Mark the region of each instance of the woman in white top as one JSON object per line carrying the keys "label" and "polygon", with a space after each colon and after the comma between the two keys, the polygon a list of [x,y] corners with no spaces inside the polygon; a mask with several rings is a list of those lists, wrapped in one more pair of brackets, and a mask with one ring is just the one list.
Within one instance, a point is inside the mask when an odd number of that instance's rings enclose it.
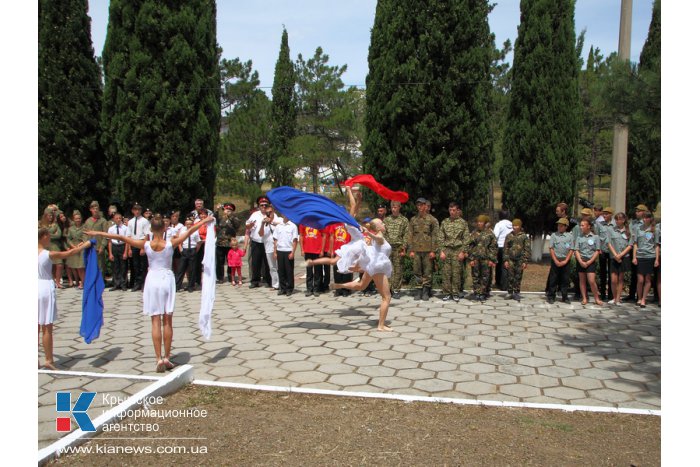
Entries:
{"label": "woman in white top", "polygon": [[[170,355],[173,331],[172,326],[172,315],[174,310],[175,294],[175,280],[172,270],[172,260],[173,252],[180,244],[203,224],[215,220],[210,216],[193,225],[179,236],[171,238],[168,242],[164,238],[164,231],[165,227],[162,216],[156,215],[151,222],[152,240],[139,240],[129,237],[101,232],[92,231],[86,232],[90,236],[95,235],[123,241],[136,248],[144,249],[150,263],[143,290],[143,312],[151,317],[152,331],[152,337],[157,360],[156,371],[160,373],[175,366],[170,361]],[[164,347],[164,353],[160,352]]]}
{"label": "woman in white top", "polygon": [[51,240],[48,228],[39,228],[38,233],[38,330],[45,354],[45,362],[43,366],[52,370],[56,370],[53,361],[53,339],[52,335],[53,323],[57,317],[55,284],[52,273],[52,261],[67,258],[80,252],[90,245],[89,241],[82,242],[78,245],[66,251],[49,251],[48,248]]}

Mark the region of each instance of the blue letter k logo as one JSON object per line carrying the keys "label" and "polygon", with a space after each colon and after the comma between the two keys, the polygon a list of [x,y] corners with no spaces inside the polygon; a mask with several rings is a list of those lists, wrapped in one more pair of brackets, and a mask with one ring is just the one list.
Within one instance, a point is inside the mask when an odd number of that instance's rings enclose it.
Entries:
{"label": "blue letter k logo", "polygon": [[70,412],[81,430],[84,431],[96,431],[96,430],[90,418],[86,413],[95,397],[97,393],[93,392],[82,392],[71,410],[71,392],[58,392],[56,395],[56,408],[57,412]]}

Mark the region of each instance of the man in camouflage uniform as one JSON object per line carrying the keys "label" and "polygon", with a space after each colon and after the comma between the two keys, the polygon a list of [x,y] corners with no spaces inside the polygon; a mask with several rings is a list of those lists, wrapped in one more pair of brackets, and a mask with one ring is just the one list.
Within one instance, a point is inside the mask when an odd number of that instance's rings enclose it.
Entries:
{"label": "man in camouflage uniform", "polygon": [[403,260],[406,251],[409,222],[407,218],[400,214],[401,203],[397,201],[391,201],[391,215],[384,219],[385,230],[384,235],[385,240],[390,244],[392,248],[390,258],[393,270],[390,280],[390,288],[394,299],[399,298],[399,292],[403,276]]}
{"label": "man in camouflage uniform", "polygon": [[[219,206],[215,215],[216,221],[216,233],[217,237],[216,242],[216,269],[217,283],[223,283],[225,266],[227,262],[227,257],[230,246],[231,239],[236,237],[240,222],[234,215],[235,209],[235,205],[229,202]],[[223,214],[219,211],[223,208]],[[229,282],[232,280],[229,276]]]}
{"label": "man in camouflage uniform", "polygon": [[508,294],[505,299],[512,299],[520,301],[520,289],[523,272],[531,258],[531,244],[529,236],[522,231],[522,222],[519,218],[512,221],[513,231],[506,236],[503,255],[504,267],[508,272]]}
{"label": "man in camouflage uniform", "polygon": [[456,202],[451,202],[448,209],[450,216],[444,220],[440,226],[438,234],[438,243],[440,251],[440,260],[443,261],[442,277],[443,281],[443,301],[453,300],[459,303],[462,283],[462,276],[461,271],[464,258],[464,248],[468,240],[469,232],[467,222],[459,216],[460,209]]}
{"label": "man in camouflage uniform", "polygon": [[[84,223],[84,229],[87,230],[107,232],[109,227],[107,220],[102,215],[98,201],[93,201],[89,204],[91,215]],[[96,239],[96,250],[99,270],[100,270],[104,279],[106,265],[106,261],[105,257],[108,239],[104,237],[90,237],[88,240]]]}
{"label": "man in camouflage uniform", "polygon": [[484,228],[489,220],[487,215],[480,215],[477,219],[477,229],[471,234],[467,248],[467,255],[469,263],[472,268],[473,294],[471,298],[483,302],[487,298],[489,282],[491,275],[491,270],[495,265],[498,250],[496,237],[490,229]]}
{"label": "man in camouflage uniform", "polygon": [[408,243],[410,251],[409,255],[413,260],[413,272],[416,279],[416,285],[420,290],[420,294],[416,293],[415,300],[419,299],[428,300],[430,296],[435,255],[439,225],[436,219],[428,213],[427,199],[419,198],[416,202],[418,209],[418,214],[411,219],[409,223],[408,236]]}

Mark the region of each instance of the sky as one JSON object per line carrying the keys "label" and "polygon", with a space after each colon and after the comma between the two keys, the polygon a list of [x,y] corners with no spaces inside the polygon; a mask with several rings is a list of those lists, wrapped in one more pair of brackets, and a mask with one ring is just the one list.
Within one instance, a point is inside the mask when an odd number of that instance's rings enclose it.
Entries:
{"label": "sky", "polygon": [[[229,59],[253,60],[253,69],[259,70],[261,88],[270,88],[273,82],[275,64],[278,56],[283,25],[287,28],[292,60],[296,60],[299,53],[306,59],[312,56],[319,45],[329,57],[331,66],[347,64],[348,68],[342,79],[346,85],[364,85],[368,69],[367,57],[376,4],[376,0],[339,1],[335,0],[262,0],[258,1],[220,0],[217,4],[217,40],[223,51],[223,57]],[[587,57],[590,46],[598,47],[605,56],[617,51],[621,2],[617,0],[578,0],[576,4],[575,21],[577,35],[585,28],[586,36],[583,57]],[[515,42],[520,16],[518,0],[496,0],[496,5],[489,17],[489,24],[496,37],[496,43],[499,48],[506,39]],[[637,62],[649,29],[653,0],[633,0],[631,60]],[[107,30],[109,0],[89,0],[89,13],[92,19],[92,38],[96,56],[101,54]]]}

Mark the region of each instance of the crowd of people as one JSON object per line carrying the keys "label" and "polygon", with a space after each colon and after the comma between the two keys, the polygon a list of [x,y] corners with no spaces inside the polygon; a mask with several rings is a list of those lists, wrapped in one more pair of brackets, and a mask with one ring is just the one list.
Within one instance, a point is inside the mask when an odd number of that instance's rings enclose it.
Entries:
{"label": "crowd of people", "polygon": [[[172,315],[177,291],[194,291],[202,281],[202,263],[210,222],[215,222],[216,282],[237,287],[243,286],[242,264],[247,256],[250,288],[266,287],[284,296],[295,292],[294,259],[299,248],[306,266],[306,296],[318,296],[333,289],[339,297],[355,291],[381,294],[378,330],[389,331],[386,320],[391,299],[402,298],[404,257],[411,257],[415,284],[414,300],[428,300],[432,295],[436,261],[441,262],[442,300],[459,302],[463,298],[482,302],[490,298],[495,270],[495,286],[507,292],[506,299],[521,300],[521,280],[531,258],[531,243],[520,219],[511,219],[508,212],[500,211],[494,227],[486,214],[479,215],[470,229],[457,202],[449,203],[449,216],[440,222],[431,214],[431,202],[423,197],[416,200],[417,214],[409,220],[401,214],[402,203],[395,201],[378,207],[374,218],[361,219],[361,230],[339,221],[320,229],[291,222],[285,214],[278,215],[268,197],[260,196],[244,224],[236,217],[234,203],[222,203],[212,212],[198,199],[182,225],[179,210],[156,215],[134,202],[128,219],[112,205],[104,217],[96,200],[89,204],[90,216],[84,221],[78,209],[69,218],[55,205],[48,205],[39,222],[39,278],[40,282],[39,331],[45,349],[51,346],[51,327],[56,315],[54,290],[66,287],[84,287],[85,269],[81,253],[94,239],[98,268],[105,276],[109,259],[112,281],[110,291],[144,291],[144,313],[151,317],[158,372],[171,368]],[[569,290],[573,272],[574,299],[588,304],[588,288],[596,304],[619,305],[624,299],[644,308],[653,282],[656,300],[660,303],[660,225],[646,206],[638,205],[631,223],[622,211],[613,215],[612,208],[583,209],[579,220],[568,217],[568,205],[560,202],[555,209],[557,220],[549,240],[550,268],[545,290],[548,303],[553,303],[558,292],[565,303],[571,303]],[[348,212],[356,219],[362,198],[360,190],[347,188]],[[627,298],[622,298],[627,271],[631,273]],[[468,268],[472,278],[472,293],[465,293]],[[45,367],[54,368],[51,352],[47,349]]]}

